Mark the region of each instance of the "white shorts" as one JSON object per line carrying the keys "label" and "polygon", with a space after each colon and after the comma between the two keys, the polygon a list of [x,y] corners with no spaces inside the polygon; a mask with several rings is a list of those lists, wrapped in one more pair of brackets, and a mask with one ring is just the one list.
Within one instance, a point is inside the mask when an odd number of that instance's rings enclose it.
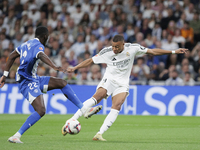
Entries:
{"label": "white shorts", "polygon": [[97,89],[101,87],[102,87],[107,90],[107,94],[108,96],[104,98],[106,99],[111,95],[112,97],[120,93],[122,93],[126,92],[128,97],[129,93],[129,85],[120,85],[120,84],[115,82],[112,80],[105,78],[103,78],[100,82],[97,87]]}

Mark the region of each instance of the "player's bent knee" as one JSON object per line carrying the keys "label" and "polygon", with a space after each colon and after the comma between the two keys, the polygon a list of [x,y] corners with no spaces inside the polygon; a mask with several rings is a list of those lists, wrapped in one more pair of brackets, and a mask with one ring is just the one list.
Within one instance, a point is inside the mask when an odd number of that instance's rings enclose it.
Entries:
{"label": "player's bent knee", "polygon": [[44,107],[40,108],[42,109],[37,110],[38,114],[42,117],[44,116],[46,112],[46,108]]}
{"label": "player's bent knee", "polygon": [[67,81],[59,78],[51,78],[49,82],[49,86],[48,84],[50,90],[55,89],[61,89],[67,85]]}

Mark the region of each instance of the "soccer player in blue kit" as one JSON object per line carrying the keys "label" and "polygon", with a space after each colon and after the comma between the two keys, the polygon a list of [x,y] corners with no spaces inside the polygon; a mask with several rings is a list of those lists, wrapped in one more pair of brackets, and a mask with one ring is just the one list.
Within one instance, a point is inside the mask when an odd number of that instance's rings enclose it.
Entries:
{"label": "soccer player in blue kit", "polygon": [[35,111],[30,115],[18,131],[12,136],[8,140],[9,142],[14,143],[23,143],[20,139],[22,134],[28,129],[36,123],[39,119],[45,115],[46,108],[45,107],[42,92],[46,92],[50,90],[56,89],[60,89],[67,98],[81,110],[85,118],[89,117],[101,110],[102,106],[98,106],[91,109],[83,105],[83,104],[78,98],[74,92],[65,80],[57,78],[46,76],[39,76],[35,73],[37,73],[37,68],[39,60],[43,61],[45,63],[54,69],[54,70],[59,71],[66,72],[66,70],[61,67],[56,66],[44,52],[45,45],[48,40],[49,35],[47,27],[40,27],[36,28],[35,34],[35,38],[24,43],[15,49],[10,55],[7,62],[3,75],[0,80],[0,88],[3,86],[9,73],[11,67],[17,57],[20,57],[20,65],[17,71],[16,76],[16,81],[20,84],[18,84],[20,91],[33,107]]}

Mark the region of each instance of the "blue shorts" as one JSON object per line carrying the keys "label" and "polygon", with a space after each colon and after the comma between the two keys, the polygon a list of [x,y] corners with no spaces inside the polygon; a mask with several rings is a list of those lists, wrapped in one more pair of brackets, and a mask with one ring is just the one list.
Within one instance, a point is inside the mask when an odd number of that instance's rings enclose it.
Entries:
{"label": "blue shorts", "polygon": [[20,90],[20,91],[22,94],[29,102],[31,104],[36,98],[37,97],[43,93],[46,93],[48,89],[48,85],[50,78],[49,76],[41,76],[43,77],[38,77],[38,79],[31,79],[21,78],[23,79],[19,82],[18,86]]}

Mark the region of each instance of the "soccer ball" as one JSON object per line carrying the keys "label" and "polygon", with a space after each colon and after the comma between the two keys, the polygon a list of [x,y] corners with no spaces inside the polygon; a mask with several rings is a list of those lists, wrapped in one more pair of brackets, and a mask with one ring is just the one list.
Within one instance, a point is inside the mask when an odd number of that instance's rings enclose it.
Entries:
{"label": "soccer ball", "polygon": [[69,119],[71,120],[67,120],[65,125],[65,129],[67,132],[68,133],[72,135],[74,135],[79,133],[81,129],[81,125],[79,121],[75,119]]}

